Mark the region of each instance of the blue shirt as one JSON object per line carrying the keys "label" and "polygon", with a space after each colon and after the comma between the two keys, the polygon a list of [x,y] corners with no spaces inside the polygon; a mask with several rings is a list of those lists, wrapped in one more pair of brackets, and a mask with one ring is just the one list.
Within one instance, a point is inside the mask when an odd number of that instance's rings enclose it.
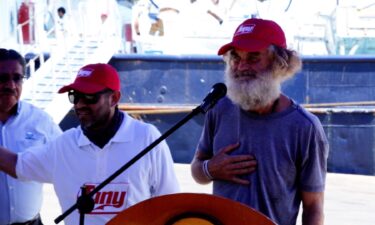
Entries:
{"label": "blue shirt", "polygon": [[264,214],[280,225],[295,225],[301,202],[300,191],[311,192],[324,192],[328,152],[328,141],[318,118],[301,107],[294,102],[290,107],[283,111],[264,115],[259,115],[243,111],[238,106],[233,104],[228,98],[223,98],[212,110],[207,113],[202,135],[198,149],[209,155],[215,154],[222,148],[231,144],[240,143],[240,146],[229,153],[233,155],[252,154],[257,160],[257,169],[252,173],[241,177],[250,181],[250,185],[241,185],[221,180],[213,180],[213,194],[228,198],[245,204]]}
{"label": "blue shirt", "polygon": [[[28,147],[45,144],[47,142],[60,135],[62,132],[58,125],[56,125],[48,114],[32,105],[28,103],[20,101],[15,115],[10,117],[5,123],[0,122],[0,145],[5,147],[15,152],[20,152],[26,150]],[[0,171],[0,225],[18,222],[25,222],[32,219],[40,212],[42,201],[42,185],[43,184],[31,181],[22,181],[14,178]]]}

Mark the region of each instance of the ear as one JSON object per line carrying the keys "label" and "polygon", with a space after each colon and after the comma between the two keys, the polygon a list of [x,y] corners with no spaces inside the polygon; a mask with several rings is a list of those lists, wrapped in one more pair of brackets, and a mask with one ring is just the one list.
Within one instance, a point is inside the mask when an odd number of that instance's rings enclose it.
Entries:
{"label": "ear", "polygon": [[119,91],[115,91],[112,93],[111,102],[111,106],[115,106],[118,105],[119,102],[121,98],[121,92]]}

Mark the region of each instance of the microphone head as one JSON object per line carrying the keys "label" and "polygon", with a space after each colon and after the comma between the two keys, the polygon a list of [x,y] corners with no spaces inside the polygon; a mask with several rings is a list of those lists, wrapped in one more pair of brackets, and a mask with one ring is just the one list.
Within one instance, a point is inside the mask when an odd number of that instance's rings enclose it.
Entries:
{"label": "microphone head", "polygon": [[223,83],[217,83],[213,85],[212,88],[209,93],[203,101],[207,101],[207,100],[211,101],[215,101],[215,102],[225,96],[227,92],[227,88],[225,84]]}
{"label": "microphone head", "polygon": [[205,113],[217,103],[217,101],[226,95],[227,89],[226,85],[222,83],[218,83],[214,84],[210,92],[205,98],[200,106],[201,111],[204,113]]}
{"label": "microphone head", "polygon": [[223,83],[218,83],[214,84],[212,88],[212,92],[216,92],[215,97],[216,95],[218,100],[219,99],[225,96],[227,92],[227,88],[225,84]]}

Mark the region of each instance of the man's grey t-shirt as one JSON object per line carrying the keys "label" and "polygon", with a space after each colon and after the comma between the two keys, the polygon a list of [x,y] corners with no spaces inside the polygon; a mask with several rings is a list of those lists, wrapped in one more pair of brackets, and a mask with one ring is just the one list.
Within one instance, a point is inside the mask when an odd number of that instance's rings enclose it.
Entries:
{"label": "man's grey t-shirt", "polygon": [[301,191],[312,192],[320,192],[324,191],[328,151],[328,143],[324,131],[318,118],[292,101],[292,105],[284,111],[267,115],[259,115],[245,112],[227,98],[223,98],[206,116],[204,126],[198,149],[210,155],[215,154],[222,148],[231,144],[240,143],[239,147],[230,153],[231,155],[250,154],[254,155],[257,161],[257,167],[255,172],[243,177],[250,181],[250,185],[241,185],[224,181],[215,180],[213,186],[213,193],[245,204],[255,209],[269,217],[280,225],[295,225],[301,200]]}

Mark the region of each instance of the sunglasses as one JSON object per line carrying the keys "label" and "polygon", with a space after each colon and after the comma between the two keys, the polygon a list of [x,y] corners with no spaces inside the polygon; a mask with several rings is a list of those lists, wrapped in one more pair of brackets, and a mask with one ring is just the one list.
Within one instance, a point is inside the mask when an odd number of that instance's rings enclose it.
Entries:
{"label": "sunglasses", "polygon": [[96,104],[99,100],[101,96],[102,95],[106,93],[110,93],[113,91],[107,89],[93,94],[86,94],[71,90],[68,92],[68,96],[70,103],[75,104],[77,104],[80,100],[85,104]]}
{"label": "sunglasses", "polygon": [[10,82],[8,81],[12,81],[17,84],[18,84],[22,83],[24,78],[26,77],[24,76],[19,74],[16,74],[12,75],[0,75],[0,84],[4,84]]}

